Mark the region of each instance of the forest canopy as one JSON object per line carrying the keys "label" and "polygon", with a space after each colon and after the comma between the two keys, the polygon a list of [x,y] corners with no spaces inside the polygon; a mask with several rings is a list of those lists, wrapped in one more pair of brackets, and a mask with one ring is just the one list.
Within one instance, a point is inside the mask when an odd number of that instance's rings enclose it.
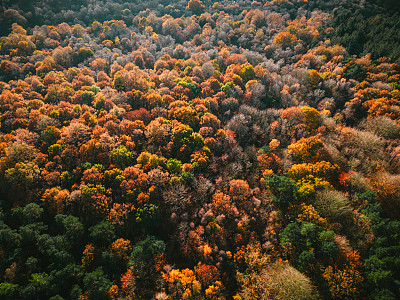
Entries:
{"label": "forest canopy", "polygon": [[306,0],[238,1],[165,0],[161,1],[86,0],[74,1],[19,1],[3,0],[0,7],[0,299],[7,299],[320,299],[400,299],[400,61],[399,6],[393,1]]}

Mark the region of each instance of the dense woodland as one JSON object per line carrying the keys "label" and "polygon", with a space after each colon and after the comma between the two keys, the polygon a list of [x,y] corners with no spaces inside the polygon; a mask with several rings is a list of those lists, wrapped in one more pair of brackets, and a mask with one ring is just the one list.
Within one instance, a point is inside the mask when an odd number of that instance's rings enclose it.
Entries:
{"label": "dense woodland", "polygon": [[3,0],[0,10],[0,299],[288,299],[400,299],[400,59],[399,9],[393,1],[325,1],[321,0],[225,1],[191,1],[53,0],[19,1]]}

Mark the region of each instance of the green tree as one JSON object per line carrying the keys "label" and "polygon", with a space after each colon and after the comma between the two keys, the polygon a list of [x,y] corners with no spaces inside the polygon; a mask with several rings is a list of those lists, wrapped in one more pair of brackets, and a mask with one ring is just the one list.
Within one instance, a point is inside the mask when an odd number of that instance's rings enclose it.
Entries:
{"label": "green tree", "polygon": [[128,166],[132,165],[134,162],[134,158],[133,153],[128,150],[125,146],[122,145],[117,148],[111,151],[110,153],[110,157],[111,163],[112,163],[122,168],[126,168]]}
{"label": "green tree", "polygon": [[250,64],[247,63],[247,64],[242,67],[239,74],[242,79],[244,83],[247,83],[249,81],[254,79],[256,75],[255,72],[254,67]]}
{"label": "green tree", "polygon": [[90,240],[96,244],[103,247],[107,246],[114,240],[115,240],[116,235],[115,234],[115,229],[114,225],[110,224],[109,222],[103,221],[89,228],[90,237]]}
{"label": "green tree", "polygon": [[359,195],[359,199],[369,202],[368,206],[363,211],[364,215],[371,221],[371,225],[372,231],[375,237],[375,242],[370,249],[368,257],[365,260],[364,265],[366,272],[366,278],[368,283],[368,287],[373,299],[398,299],[400,295],[400,222],[396,220],[391,220],[386,217],[379,204],[375,200],[376,196],[374,192],[369,191]]}
{"label": "green tree", "polygon": [[268,187],[271,191],[273,195],[271,199],[273,203],[274,203],[280,207],[285,207],[291,202],[295,199],[295,193],[297,192],[298,188],[295,182],[291,179],[284,176],[274,175],[265,179],[265,180]]}
{"label": "green tree", "polygon": [[107,295],[107,293],[110,288],[112,284],[112,283],[107,277],[104,273],[101,267],[99,267],[95,271],[86,274],[83,280],[84,286],[86,290],[87,290],[89,295],[89,299],[98,300],[105,299],[109,299]]}
{"label": "green tree", "polygon": [[136,222],[144,228],[146,232],[152,231],[158,224],[160,217],[160,212],[158,206],[155,205],[150,203],[151,204],[146,204],[142,207],[138,208],[136,214]]}

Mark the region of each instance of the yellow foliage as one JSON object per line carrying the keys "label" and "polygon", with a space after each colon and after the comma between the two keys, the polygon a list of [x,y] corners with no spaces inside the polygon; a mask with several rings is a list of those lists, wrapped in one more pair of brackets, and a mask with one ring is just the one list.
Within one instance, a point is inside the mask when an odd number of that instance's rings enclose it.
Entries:
{"label": "yellow foliage", "polygon": [[319,73],[319,72],[313,69],[311,69],[312,70],[309,70],[310,80],[310,84],[314,89],[322,79],[322,78]]}
{"label": "yellow foliage", "polygon": [[316,163],[308,163],[296,164],[291,167],[288,171],[287,176],[295,180],[299,180],[304,178],[309,175],[313,175],[314,176],[330,182],[334,182],[338,179],[339,173],[339,166],[335,164],[333,165],[329,162],[325,161],[321,161]]}
{"label": "yellow foliage", "polygon": [[282,45],[282,47],[288,47],[293,44],[293,43],[295,39],[295,35],[292,34],[288,32],[279,32],[274,38],[274,44],[277,45]]}
{"label": "yellow foliage", "polygon": [[318,189],[333,188],[331,184],[329,182],[317,177],[314,177],[313,175],[309,175],[297,182],[298,189],[297,194],[298,192],[298,197],[302,199],[302,200],[306,200],[310,198]]}
{"label": "yellow foliage", "polygon": [[160,165],[160,164],[164,164],[166,163],[166,159],[164,157],[156,155],[157,154],[152,154],[146,150],[139,155],[137,159],[137,163],[140,165],[139,167],[146,169],[148,168],[153,169]]}
{"label": "yellow foliage", "polygon": [[316,136],[312,136],[307,138],[302,138],[302,139],[288,146],[288,152],[295,158],[299,159],[300,161],[309,162],[317,160],[319,155],[320,155],[320,151],[324,146],[323,142]]}
{"label": "yellow foliage", "polygon": [[397,110],[392,108],[395,106],[396,108],[399,104],[400,106],[400,101],[397,99],[393,98],[381,97],[383,98],[374,99],[364,102],[363,105],[364,106],[368,108],[368,114],[371,116],[385,116],[390,117],[396,119],[400,117],[400,115],[397,111]]}
{"label": "yellow foliage", "polygon": [[271,151],[272,151],[276,150],[279,146],[280,145],[280,141],[276,139],[272,139],[269,144],[269,147]]}
{"label": "yellow foliage", "polygon": [[296,220],[298,222],[306,221],[309,222],[313,223],[324,228],[327,228],[328,224],[327,220],[326,219],[321,217],[316,210],[312,205],[307,205],[303,202],[301,205],[301,212],[298,216]]}
{"label": "yellow foliage", "polygon": [[310,131],[313,131],[318,128],[320,115],[318,111],[314,108],[307,106],[305,106],[301,108],[301,110],[303,114],[304,121]]}
{"label": "yellow foliage", "polygon": [[111,246],[110,247],[112,252],[118,256],[119,257],[126,261],[128,261],[130,257],[132,250],[131,242],[128,240],[121,238],[113,242]]}

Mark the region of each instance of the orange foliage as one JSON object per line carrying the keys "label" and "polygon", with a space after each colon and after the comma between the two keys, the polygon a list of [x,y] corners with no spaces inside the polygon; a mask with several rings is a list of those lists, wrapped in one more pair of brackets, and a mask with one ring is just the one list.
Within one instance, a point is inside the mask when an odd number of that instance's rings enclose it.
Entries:
{"label": "orange foliage", "polygon": [[229,193],[236,204],[240,206],[241,208],[248,200],[249,195],[250,197],[250,188],[248,183],[246,180],[238,179],[236,180],[231,180],[230,182],[230,186]]}
{"label": "orange foliage", "polygon": [[91,244],[87,244],[83,252],[82,261],[82,265],[87,266],[89,266],[94,259],[94,246]]}
{"label": "orange foliage", "polygon": [[288,32],[279,32],[274,38],[274,44],[279,45],[286,48],[287,47],[291,46],[295,40],[295,35],[292,34]]}
{"label": "orange foliage", "polygon": [[131,242],[122,238],[121,238],[119,239],[118,239],[111,244],[110,248],[113,253],[125,261],[128,261],[130,257],[132,250]]}
{"label": "orange foliage", "polygon": [[220,191],[216,191],[212,198],[212,209],[215,215],[219,215],[223,214],[227,216],[234,216],[238,214],[238,211],[231,199],[230,196],[225,194]]}

